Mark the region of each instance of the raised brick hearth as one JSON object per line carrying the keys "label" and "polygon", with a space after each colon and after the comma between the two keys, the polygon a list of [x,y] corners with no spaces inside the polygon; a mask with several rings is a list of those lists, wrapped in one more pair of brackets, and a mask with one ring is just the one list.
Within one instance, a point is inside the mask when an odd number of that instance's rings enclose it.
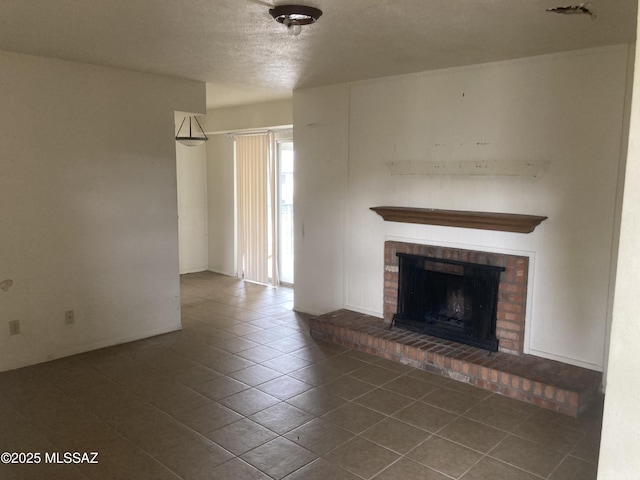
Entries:
{"label": "raised brick hearth", "polygon": [[601,373],[586,369],[528,355],[515,355],[500,351],[490,354],[485,350],[405,330],[389,329],[388,322],[382,319],[346,310],[341,310],[310,319],[310,328],[312,336],[422,369],[571,416],[578,416],[598,395],[601,378]]}

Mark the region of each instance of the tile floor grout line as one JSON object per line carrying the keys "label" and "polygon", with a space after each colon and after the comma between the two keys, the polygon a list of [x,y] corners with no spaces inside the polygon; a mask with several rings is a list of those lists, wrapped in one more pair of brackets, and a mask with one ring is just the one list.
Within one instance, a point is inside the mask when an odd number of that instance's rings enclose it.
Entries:
{"label": "tile floor grout line", "polygon": [[[438,377],[438,381],[430,382],[428,375],[433,373],[403,365],[393,368],[386,358],[372,356],[358,349],[341,346],[331,347],[331,342],[314,340],[309,334],[308,317],[292,312],[291,299],[287,296],[276,300],[273,295],[265,296],[264,309],[271,309],[271,313],[264,316],[254,309],[260,296],[259,287],[246,287],[237,280],[206,273],[193,277],[180,277],[183,284],[181,291],[187,301],[183,306],[183,330],[166,334],[162,336],[104,349],[102,354],[79,354],[77,364],[94,372],[109,385],[113,385],[128,395],[132,395],[132,403],[122,408],[116,405],[112,412],[119,412],[134,408],[140,401],[140,407],[155,412],[159,412],[190,432],[205,439],[208,444],[214,445],[230,457],[216,465],[216,469],[235,460],[240,462],[220,471],[230,472],[232,467],[241,469],[248,465],[270,478],[275,478],[262,469],[267,465],[259,462],[253,465],[240,457],[275,440],[285,440],[311,453],[314,458],[285,475],[298,479],[302,478],[311,464],[325,458],[329,453],[339,451],[347,443],[355,439],[368,442],[392,453],[394,460],[390,461],[370,477],[376,477],[404,460],[412,462],[442,474],[447,478],[454,478],[430,466],[430,462],[420,463],[409,456],[427,442],[439,439],[469,450],[479,456],[478,460],[457,478],[468,475],[481,461],[492,460],[481,468],[502,465],[542,478],[525,469],[493,456],[501,445],[505,445],[509,438],[517,438],[534,446],[544,444],[545,436],[533,437],[521,428],[529,422],[534,423],[538,420],[552,422],[555,414],[542,415],[540,407],[534,410],[509,409],[513,412],[508,421],[496,422],[500,427],[492,425],[489,416],[479,420],[473,417],[483,413],[482,409],[475,414],[471,412],[484,403],[484,413],[489,413],[514,406],[507,401],[515,401],[491,392],[483,398],[475,398],[472,390],[467,391],[467,386],[456,389],[453,380]],[[166,381],[177,401],[191,399],[191,394],[202,398],[203,406],[197,397],[185,407],[189,413],[213,404],[227,408],[230,401],[225,404],[220,402],[238,393],[226,394],[218,399],[202,393],[206,388],[198,388],[217,379],[226,379],[245,386],[240,392],[258,391],[273,398],[274,404],[261,408],[249,415],[230,408],[238,417],[228,424],[214,428],[208,433],[201,433],[180,420],[182,416],[172,412],[172,406],[150,403],[167,396],[162,383],[156,384],[156,375],[159,383]],[[322,455],[287,437],[292,431],[309,425],[316,420],[340,429],[339,416],[331,417],[332,412],[344,407],[355,408],[354,412],[371,412],[374,416],[362,424],[367,428],[353,427],[358,433],[348,430],[348,440],[336,437],[336,444],[330,443],[331,448]],[[597,427],[597,416],[581,423],[560,422],[559,427],[567,432],[569,444],[558,451],[562,460],[546,478],[551,478],[558,469],[565,469],[581,461],[589,473],[598,466],[578,457],[592,450],[591,443],[586,441],[588,437],[598,435],[591,422]],[[220,429],[241,421],[251,421],[269,434],[270,439],[260,441],[246,452],[237,456],[207,436]],[[445,429],[461,419],[501,432],[504,436],[485,453],[444,437]],[[111,444],[133,444],[166,471],[183,479],[165,465],[160,458],[152,455],[144,448],[118,430],[107,420],[108,416],[98,416],[83,403],[79,402],[74,394],[76,388],[72,381],[66,389],[62,374],[64,370],[55,370],[56,363],[52,363],[51,373],[59,372],[57,378],[61,381],[43,379],[71,400],[73,404],[95,417],[116,433]],[[395,449],[406,450],[400,443],[384,442],[381,424],[393,421],[397,429],[408,428],[416,429],[415,440],[425,437],[402,453]],[[414,423],[420,418],[413,415],[405,415],[405,419],[394,416],[414,405],[427,407],[429,412],[444,412],[438,419],[447,421],[442,426],[425,428]],[[274,423],[270,427],[261,423],[260,419],[269,424],[267,409],[282,406],[278,414],[283,415],[299,411],[301,415],[288,426],[280,428]],[[123,376],[117,375],[119,368],[131,368],[153,372],[153,379],[138,388]],[[294,395],[271,395],[266,384],[281,379],[283,385],[295,392],[297,385],[306,389]],[[198,291],[200,295],[206,295],[204,286],[213,276],[215,287],[205,287],[217,291],[209,296],[219,295],[217,301],[209,298],[201,298],[202,306],[187,304],[197,296],[189,293]],[[331,368],[337,376],[327,381],[311,380],[313,370],[324,371]],[[364,371],[374,367],[390,372],[388,380]],[[407,404],[399,408],[385,406],[387,401],[391,401],[397,394]],[[247,370],[244,375],[250,375],[252,385],[247,385],[235,378],[243,370]],[[341,468],[340,464],[322,460],[329,463],[316,464],[316,468],[324,469]],[[450,409],[450,404],[443,404],[449,391],[458,405]],[[267,362],[280,357],[282,368],[271,368]],[[407,378],[400,384],[406,386],[407,390],[394,390],[393,382]],[[19,415],[25,425],[32,425],[29,416]],[[283,351],[268,344],[283,341],[281,347],[289,351]],[[51,444],[50,440],[38,429],[33,430],[47,442]],[[25,379],[34,372],[46,372],[47,370],[26,370]],[[57,366],[62,369],[75,364],[62,362]],[[88,476],[82,471],[79,475],[90,480],[94,480],[94,475]],[[219,363],[223,372],[216,370],[215,365],[227,358],[226,363]],[[410,390],[411,380],[422,386]],[[465,442],[467,437],[458,437],[460,430],[459,426],[455,437]],[[283,313],[279,313],[276,305],[285,305]],[[171,352],[170,357],[162,359],[163,352]],[[263,369],[252,368],[257,366],[265,368],[265,376],[260,376]],[[253,349],[257,349],[243,357],[241,353]],[[351,369],[349,359],[353,359],[356,368]],[[490,402],[491,398],[504,398],[506,400]],[[358,478],[369,479],[346,469]],[[261,358],[275,353],[280,353],[269,359]],[[130,377],[144,379],[144,373]],[[295,398],[306,393],[308,395],[290,403]],[[309,369],[296,377],[294,372]],[[367,381],[357,377],[359,370]],[[323,402],[324,395],[328,395],[328,405]],[[216,312],[208,313],[207,308],[214,308]],[[264,334],[264,339],[259,337],[261,332],[271,332]],[[259,351],[264,346],[272,350]],[[288,379],[296,381],[288,386]],[[252,417],[264,412],[263,417]],[[176,358],[176,364],[167,363]],[[154,364],[156,358],[163,361]],[[280,332],[284,335],[275,340]],[[307,362],[302,367],[298,362]],[[298,346],[291,351],[291,345]],[[215,409],[201,412],[215,412]],[[375,433],[377,426],[381,433]],[[288,410],[289,406],[297,410]],[[426,424],[423,419],[419,424]],[[205,380],[209,375],[214,377]],[[174,384],[177,389],[173,392]]]}

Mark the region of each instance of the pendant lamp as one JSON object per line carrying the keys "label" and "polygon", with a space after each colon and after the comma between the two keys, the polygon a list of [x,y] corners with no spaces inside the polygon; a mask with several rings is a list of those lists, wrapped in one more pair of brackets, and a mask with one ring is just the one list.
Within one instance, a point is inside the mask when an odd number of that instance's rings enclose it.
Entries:
{"label": "pendant lamp", "polygon": [[[186,146],[190,147],[197,146],[207,141],[208,139],[196,117],[194,116],[184,117],[176,135],[175,140]],[[187,118],[189,119],[189,123],[188,136],[184,135],[187,133],[181,135],[181,132]],[[194,125],[192,125],[192,120],[195,120],[196,130]]]}

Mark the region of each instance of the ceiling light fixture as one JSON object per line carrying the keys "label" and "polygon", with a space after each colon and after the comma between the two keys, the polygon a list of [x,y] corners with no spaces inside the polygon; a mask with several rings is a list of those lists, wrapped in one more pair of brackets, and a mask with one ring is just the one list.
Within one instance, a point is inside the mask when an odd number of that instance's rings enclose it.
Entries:
{"label": "ceiling light fixture", "polygon": [[[207,141],[208,139],[197,119],[195,116],[190,116],[188,117],[184,117],[176,135],[175,140],[186,146],[190,147],[197,146]],[[187,118],[189,119],[189,136],[181,136],[180,133],[182,129]],[[200,134],[196,131],[194,136],[192,129],[192,119],[195,120],[197,127],[199,128]]]}
{"label": "ceiling light fixture", "polygon": [[314,23],[322,15],[322,11],[313,7],[297,5],[280,5],[269,10],[269,12],[276,21],[285,25],[291,35],[296,36],[300,34],[302,26]]}

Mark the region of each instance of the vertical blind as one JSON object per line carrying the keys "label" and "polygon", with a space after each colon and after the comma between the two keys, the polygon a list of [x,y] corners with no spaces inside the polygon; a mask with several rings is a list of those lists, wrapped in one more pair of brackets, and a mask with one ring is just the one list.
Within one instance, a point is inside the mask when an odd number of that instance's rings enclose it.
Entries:
{"label": "vertical blind", "polygon": [[236,138],[237,219],[238,257],[238,275],[246,280],[266,284],[271,281],[276,286],[278,281],[275,237],[277,217],[276,213],[275,172],[275,155],[273,135],[269,134],[244,135]]}

